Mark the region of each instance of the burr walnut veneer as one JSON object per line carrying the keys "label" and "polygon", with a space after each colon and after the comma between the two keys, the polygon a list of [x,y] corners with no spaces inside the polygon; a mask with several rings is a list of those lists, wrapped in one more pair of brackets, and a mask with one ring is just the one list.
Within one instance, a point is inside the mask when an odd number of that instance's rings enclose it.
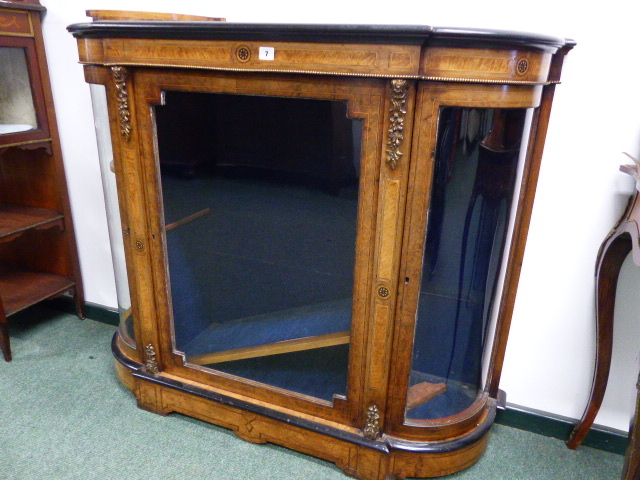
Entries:
{"label": "burr walnut veneer", "polygon": [[247,441],[277,443],[333,462],[350,475],[365,479],[443,476],[469,466],[482,455],[499,400],[499,380],[553,94],[570,41],[538,35],[411,26],[270,25],[201,21],[102,20],[70,26],[96,106],[97,117],[106,189],[114,192],[112,217],[119,217],[111,237],[122,241],[125,268],[120,285],[122,324],[112,343],[118,374],[143,408],[162,414],[181,412],[228,428]]}

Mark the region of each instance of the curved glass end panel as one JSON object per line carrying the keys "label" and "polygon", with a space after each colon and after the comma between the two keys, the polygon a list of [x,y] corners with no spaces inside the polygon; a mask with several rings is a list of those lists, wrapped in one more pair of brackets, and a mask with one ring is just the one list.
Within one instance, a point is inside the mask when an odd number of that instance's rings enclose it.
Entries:
{"label": "curved glass end panel", "polygon": [[0,135],[34,130],[38,128],[35,107],[33,99],[30,78],[28,69],[26,52],[24,48],[16,47],[0,47]]}
{"label": "curved glass end panel", "polygon": [[441,107],[440,112],[434,174],[427,224],[427,228],[406,411],[406,418],[427,420],[447,417],[461,412],[472,404],[483,389],[483,355],[492,341],[488,334],[505,248],[511,210],[515,195],[527,109],[504,109]]}
{"label": "curved glass end panel", "polygon": [[107,106],[107,97],[104,85],[90,84],[90,88],[97,141],[100,166],[105,202],[112,259],[114,271],[117,298],[120,321],[119,329],[120,337],[132,347],[136,347],[131,297],[127,273],[124,243],[115,173],[113,152]]}
{"label": "curved glass end panel", "polygon": [[175,350],[184,355],[187,366],[215,371],[330,402],[337,395],[346,396],[353,288],[358,201],[359,155],[361,121],[347,118],[347,102],[320,100],[169,91],[164,93],[164,104],[155,109],[173,319]]}

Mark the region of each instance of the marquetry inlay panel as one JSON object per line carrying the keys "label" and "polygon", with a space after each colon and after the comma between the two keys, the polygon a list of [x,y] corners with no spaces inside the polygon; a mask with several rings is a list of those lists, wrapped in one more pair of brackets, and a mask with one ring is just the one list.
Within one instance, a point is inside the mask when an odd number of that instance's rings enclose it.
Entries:
{"label": "marquetry inlay panel", "polygon": [[459,79],[512,82],[527,82],[542,83],[547,81],[552,55],[547,53],[526,51],[435,47],[427,50],[421,62],[420,71],[421,76],[432,78],[439,78],[453,80]]}
{"label": "marquetry inlay panel", "polygon": [[21,11],[7,10],[0,13],[0,35],[15,36],[23,36],[30,37],[34,35],[33,28],[30,15],[28,13]]}
{"label": "marquetry inlay panel", "polygon": [[[84,63],[155,66],[178,66],[194,68],[264,70],[318,72],[388,76],[416,76],[420,59],[420,47],[411,45],[371,45],[286,43],[282,42],[184,41],[165,40],[161,42],[143,39],[132,41],[117,39],[106,39],[102,41],[93,41],[83,44],[79,41],[80,59]],[[273,48],[273,57],[261,55],[260,51],[265,48]],[[239,48],[242,53],[238,56]]]}

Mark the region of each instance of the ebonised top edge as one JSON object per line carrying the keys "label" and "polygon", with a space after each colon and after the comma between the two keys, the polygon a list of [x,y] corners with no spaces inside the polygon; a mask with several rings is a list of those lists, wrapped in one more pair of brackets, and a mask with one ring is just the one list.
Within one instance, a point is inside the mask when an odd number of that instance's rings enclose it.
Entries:
{"label": "ebonised top edge", "polygon": [[37,0],[31,0],[26,3],[17,1],[5,0],[0,0],[0,9],[4,8],[9,9],[25,10],[29,10],[45,12],[47,8],[39,4]]}
{"label": "ebonised top edge", "polygon": [[158,39],[214,40],[278,41],[287,42],[350,43],[378,43],[420,45],[427,44],[461,46],[484,46],[526,48],[553,50],[571,45],[571,41],[557,37],[535,34],[494,30],[433,27],[424,25],[350,25],[328,24],[280,24],[242,23],[207,21],[97,21],[90,23],[71,24],[67,29],[77,38],[135,38]]}
{"label": "ebonised top edge", "polygon": [[512,47],[533,48],[547,50],[551,49],[566,48],[571,49],[576,45],[574,40],[547,35],[513,31],[469,28],[443,27],[434,27],[432,35],[428,44],[434,45],[438,44],[456,46],[483,46]]}

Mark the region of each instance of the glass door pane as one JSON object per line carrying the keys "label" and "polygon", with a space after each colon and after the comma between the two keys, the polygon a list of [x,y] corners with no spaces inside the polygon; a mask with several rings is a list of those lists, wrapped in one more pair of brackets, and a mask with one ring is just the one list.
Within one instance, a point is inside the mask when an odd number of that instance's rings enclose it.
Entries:
{"label": "glass door pane", "polygon": [[38,127],[29,74],[25,49],[17,47],[0,47],[0,134],[15,133],[34,130]]}
{"label": "glass door pane", "polygon": [[446,417],[461,412],[472,404],[482,389],[482,368],[489,324],[505,247],[511,208],[513,204],[527,109],[441,107],[440,112],[434,174],[429,210],[415,333],[406,415],[407,419],[433,419]]}
{"label": "glass door pane", "polygon": [[165,104],[155,108],[172,305],[175,347],[192,367],[209,369],[328,401],[346,393],[354,272],[359,167],[360,121],[347,118],[347,102],[238,95],[165,92]]}

